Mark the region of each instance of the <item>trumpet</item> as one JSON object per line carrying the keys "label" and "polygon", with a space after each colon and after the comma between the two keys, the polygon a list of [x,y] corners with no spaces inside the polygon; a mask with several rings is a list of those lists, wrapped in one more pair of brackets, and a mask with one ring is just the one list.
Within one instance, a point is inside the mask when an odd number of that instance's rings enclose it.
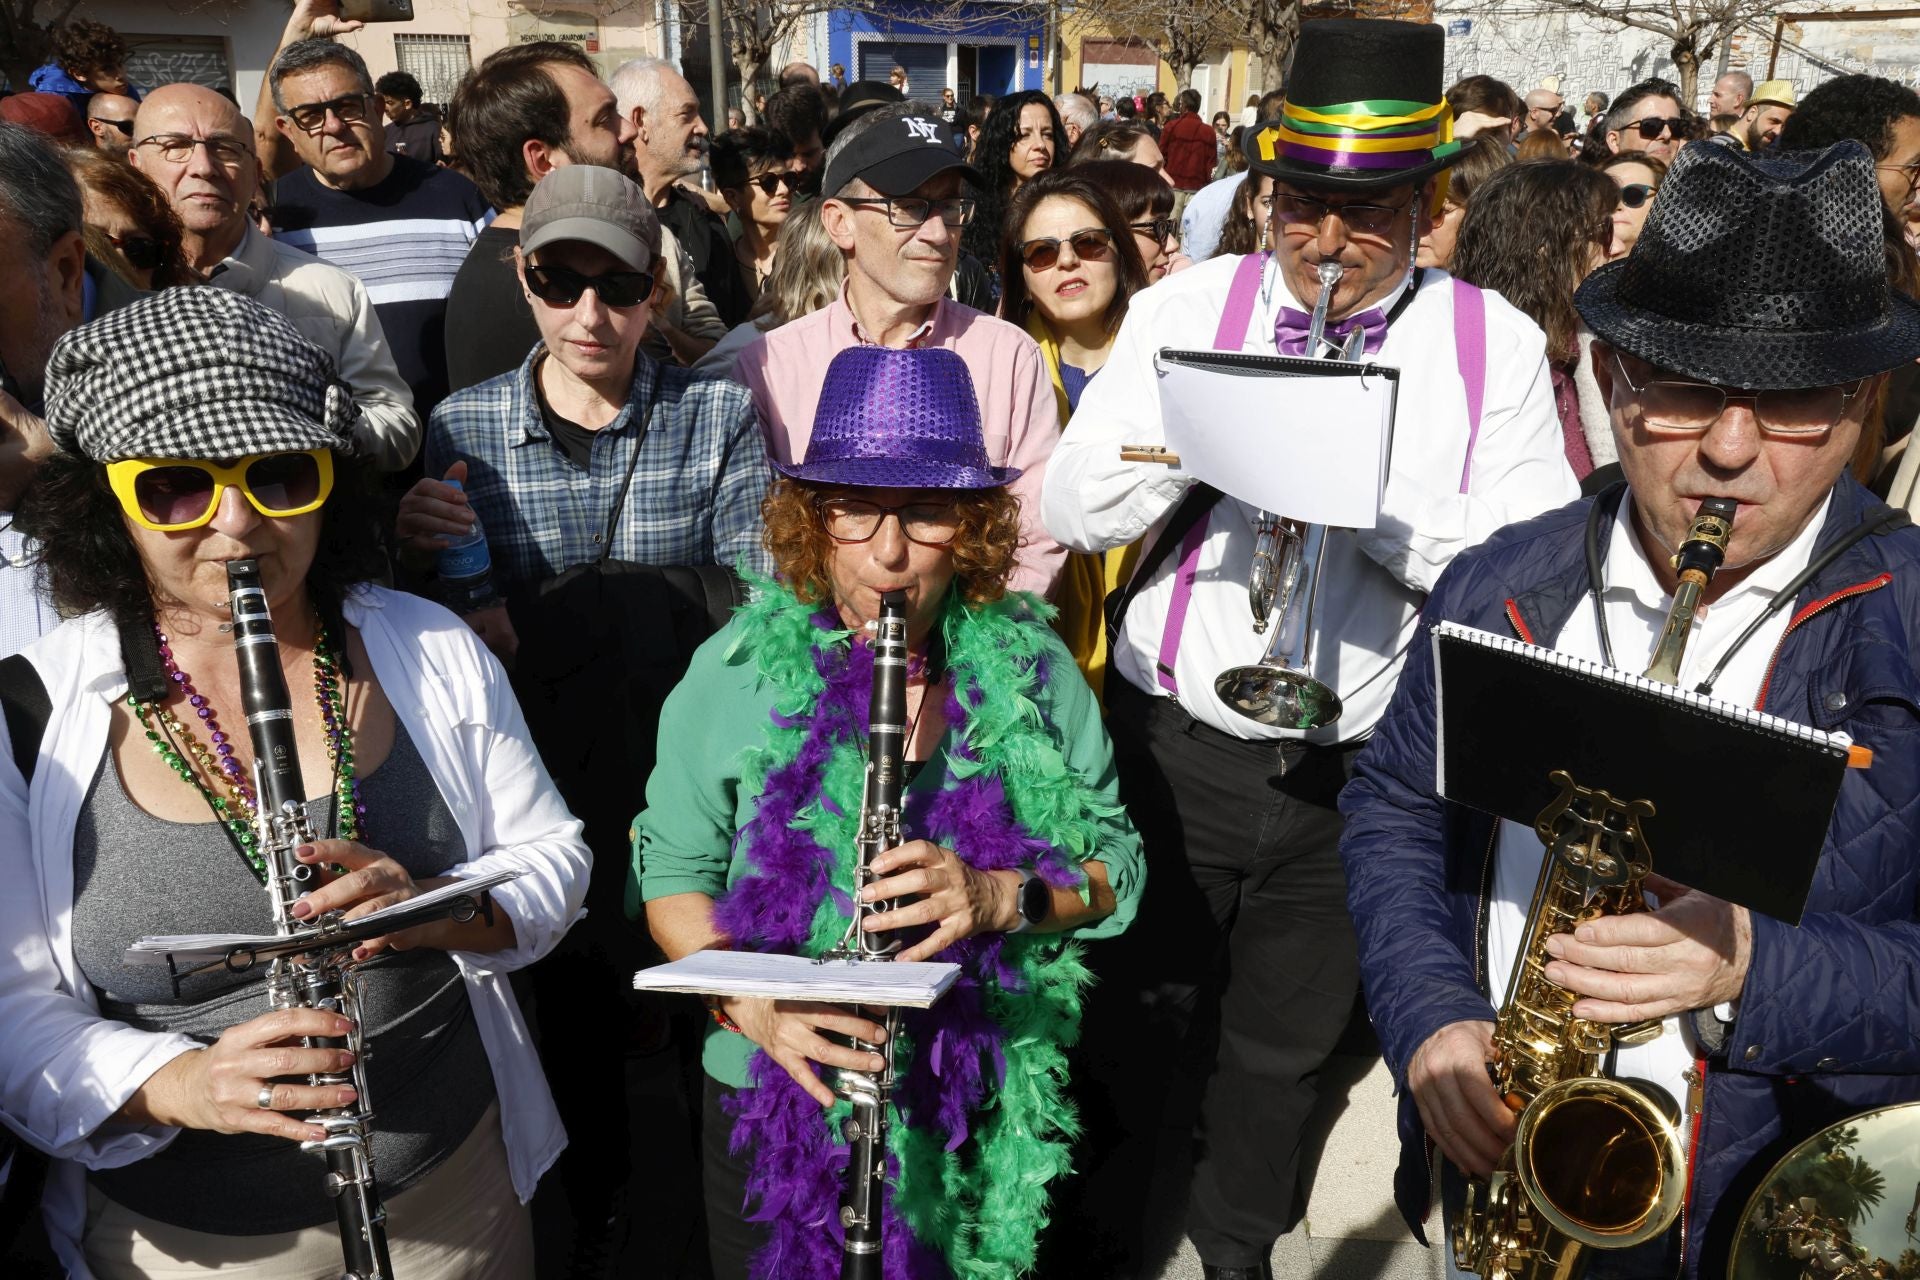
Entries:
{"label": "trumpet", "polygon": [[[1269,644],[1257,663],[1229,668],[1215,679],[1216,694],[1234,711],[1264,725],[1306,730],[1330,724],[1340,716],[1343,703],[1337,692],[1309,674],[1312,652],[1312,611],[1318,590],[1327,526],[1283,519],[1263,511],[1258,514],[1248,593],[1255,634],[1266,634],[1274,616]],[[1309,357],[1318,357],[1323,346],[1330,302],[1344,271],[1337,262],[1323,261],[1318,265],[1320,291],[1310,318],[1306,349]],[[1357,360],[1364,347],[1364,333],[1356,327],[1342,347],[1332,351],[1333,359]]]}

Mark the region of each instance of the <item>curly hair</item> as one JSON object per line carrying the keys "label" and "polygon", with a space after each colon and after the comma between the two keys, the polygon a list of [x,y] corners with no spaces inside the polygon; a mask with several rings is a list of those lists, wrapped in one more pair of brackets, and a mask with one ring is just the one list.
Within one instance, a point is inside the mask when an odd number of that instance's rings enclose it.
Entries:
{"label": "curly hair", "polygon": [[1574,291],[1606,246],[1599,234],[1611,235],[1611,216],[1618,202],[1618,187],[1602,173],[1567,159],[1512,163],[1483,182],[1467,207],[1449,269],[1457,279],[1498,292],[1545,331],[1548,359],[1561,363],[1575,355],[1580,318],[1573,304]]}
{"label": "curly hair", "polygon": [[1053,196],[1081,204],[1110,235],[1118,256],[1114,295],[1103,318],[1107,334],[1116,333],[1127,312],[1131,296],[1148,285],[1146,269],[1123,207],[1086,166],[1044,172],[1018,190],[1009,208],[1000,264],[1002,283],[1001,318],[1023,328],[1036,307],[1027,286],[1020,249],[1028,220],[1043,201]]}
{"label": "curly hair", "polygon": [[1068,149],[1064,127],[1051,98],[1043,92],[1031,90],[1007,95],[996,102],[986,118],[974,156],[974,165],[983,178],[984,189],[980,191],[976,214],[965,230],[961,247],[983,263],[997,262],[1008,202],[1016,182],[1011,165],[1011,153],[1023,110],[1033,104],[1045,110],[1052,131],[1054,167],[1064,166]]}
{"label": "curly hair", "polygon": [[[763,541],[775,565],[776,576],[804,603],[829,601],[833,592],[827,565],[835,544],[826,532],[817,506],[823,496],[862,493],[858,488],[814,484],[782,476],[774,481],[762,503]],[[955,575],[954,588],[969,605],[989,604],[1004,597],[1020,540],[1019,500],[1002,487],[953,492],[961,523],[949,550]]]}
{"label": "curly hair", "polygon": [[[14,526],[39,543],[35,556],[57,609],[67,617],[104,609],[121,625],[139,625],[154,616],[153,591],[116,495],[110,488],[104,463],[60,451],[40,466],[15,515]],[[310,596],[323,617],[337,617],[348,589],[383,576],[388,566],[379,539],[374,471],[363,461],[336,453],[334,488],[323,507],[320,539],[307,578]]]}
{"label": "curly hair", "polygon": [[1920,118],[1920,93],[1891,80],[1869,75],[1841,75],[1809,91],[1781,131],[1777,144],[1781,150],[1821,150],[1843,139],[1858,140],[1868,148],[1876,162],[1885,160],[1893,147],[1895,126],[1901,119]]}
{"label": "curly hair", "polygon": [[84,81],[91,73],[124,68],[128,52],[127,42],[115,29],[102,23],[85,19],[73,19],[59,26],[51,35],[55,62],[76,80]]}
{"label": "curly hair", "polygon": [[[163,257],[151,280],[153,290],[198,283],[200,278],[183,256],[183,225],[171,203],[147,174],[96,148],[76,147],[66,149],[63,157],[84,195],[113,204],[160,245]],[[117,268],[122,257],[116,248],[105,261]]]}

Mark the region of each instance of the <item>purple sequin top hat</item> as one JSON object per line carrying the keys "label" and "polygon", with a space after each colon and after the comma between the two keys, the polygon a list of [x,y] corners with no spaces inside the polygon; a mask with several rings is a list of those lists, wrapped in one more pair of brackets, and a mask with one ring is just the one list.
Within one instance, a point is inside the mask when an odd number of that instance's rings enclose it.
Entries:
{"label": "purple sequin top hat", "polygon": [[982,489],[1004,485],[1022,474],[1019,468],[991,466],[984,443],[981,416],[968,366],[956,353],[943,348],[895,349],[863,344],[838,353],[827,370],[805,458],[797,464],[774,463],[783,474],[806,482],[886,488]]}

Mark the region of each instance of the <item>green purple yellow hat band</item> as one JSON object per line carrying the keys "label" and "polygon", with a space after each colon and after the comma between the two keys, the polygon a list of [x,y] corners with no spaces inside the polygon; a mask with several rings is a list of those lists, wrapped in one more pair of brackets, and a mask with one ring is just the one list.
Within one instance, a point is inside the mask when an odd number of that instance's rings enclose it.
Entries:
{"label": "green purple yellow hat band", "polygon": [[1281,159],[1325,169],[1386,171],[1421,167],[1460,148],[1453,138],[1451,109],[1444,100],[1434,105],[1400,100],[1365,100],[1316,109],[1284,102],[1279,120],[1259,133],[1255,143],[1259,159],[1270,164]]}

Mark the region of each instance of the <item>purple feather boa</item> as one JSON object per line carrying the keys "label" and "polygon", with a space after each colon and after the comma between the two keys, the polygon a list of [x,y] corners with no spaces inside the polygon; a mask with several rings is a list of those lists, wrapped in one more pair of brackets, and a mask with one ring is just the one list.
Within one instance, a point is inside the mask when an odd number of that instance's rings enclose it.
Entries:
{"label": "purple feather boa", "polygon": [[[809,954],[820,904],[828,899],[842,921],[852,913],[851,899],[832,884],[832,871],[853,851],[825,849],[805,828],[804,815],[815,800],[838,815],[843,811],[821,788],[835,746],[864,742],[873,662],[868,646],[827,640],[838,621],[824,612],[814,619],[821,634],[811,657],[826,686],[814,707],[798,716],[773,715],[777,728],[806,730],[794,758],[769,771],[754,820],[741,833],[752,869],[716,902],[715,923],[737,945],[763,951]],[[842,1235],[836,1215],[849,1152],[821,1107],[762,1051],[750,1059],[750,1083],[727,1103],[736,1118],[729,1145],[735,1154],[751,1152],[747,1218],[766,1227],[766,1242],[753,1258],[752,1273],[763,1280],[831,1280],[839,1275]],[[1004,957],[1004,936],[988,933],[959,941],[936,958],[962,966],[956,985],[932,1010],[903,1010],[894,1099],[899,1123],[937,1135],[940,1147],[951,1153],[967,1141],[975,1114],[991,1097],[1006,1070],[1005,1031],[987,1013],[987,991],[1020,989],[1022,976]],[[983,871],[1031,866],[1052,885],[1077,885],[1078,872],[1057,849],[1026,831],[1013,817],[1000,777],[983,768],[957,780],[950,765],[938,793],[909,792],[903,816],[905,838],[935,840]],[[948,1280],[950,1270],[937,1244],[916,1238],[897,1215],[891,1194],[884,1205],[884,1280]],[[965,740],[969,712],[984,695],[957,670],[944,703],[953,755],[972,764],[978,759]],[[898,1155],[889,1155],[889,1182],[900,1186]],[[937,1167],[909,1170],[907,1175],[939,1179]]]}

